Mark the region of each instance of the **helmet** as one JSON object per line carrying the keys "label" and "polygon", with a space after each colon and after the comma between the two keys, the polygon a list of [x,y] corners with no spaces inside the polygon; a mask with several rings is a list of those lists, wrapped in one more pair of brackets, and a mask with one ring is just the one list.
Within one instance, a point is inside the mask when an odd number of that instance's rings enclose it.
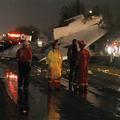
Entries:
{"label": "helmet", "polygon": [[82,40],[80,41],[78,41],[79,47],[81,48],[82,46],[82,48],[86,46],[85,42]]}

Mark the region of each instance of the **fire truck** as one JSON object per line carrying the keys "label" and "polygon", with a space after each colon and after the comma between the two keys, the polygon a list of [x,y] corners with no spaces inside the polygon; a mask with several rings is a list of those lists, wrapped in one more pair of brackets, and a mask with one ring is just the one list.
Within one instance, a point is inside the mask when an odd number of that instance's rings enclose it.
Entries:
{"label": "fire truck", "polygon": [[10,44],[17,45],[15,44],[20,44],[23,40],[30,41],[31,41],[32,37],[31,35],[28,35],[20,33],[8,33],[3,37],[5,38],[3,38],[5,43]]}

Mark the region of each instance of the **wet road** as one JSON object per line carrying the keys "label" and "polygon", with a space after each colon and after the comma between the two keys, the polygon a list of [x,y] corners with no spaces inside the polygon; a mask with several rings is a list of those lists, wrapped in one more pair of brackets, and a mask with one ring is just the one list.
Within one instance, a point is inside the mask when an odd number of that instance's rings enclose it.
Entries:
{"label": "wet road", "polygon": [[104,73],[104,71],[102,72],[103,71],[98,71],[94,70],[96,71],[93,70],[93,75],[90,75],[90,83],[89,92],[93,93],[94,95],[95,93],[96,99],[96,103],[94,99],[93,101],[88,99],[88,101],[97,107],[98,107],[106,111],[112,112],[110,113],[112,114],[119,118],[120,120],[120,102],[119,104],[120,100],[120,77],[118,76],[109,74],[109,71],[108,73]]}
{"label": "wet road", "polygon": [[[111,120],[115,120],[115,117],[112,116],[111,113],[110,113],[106,111],[101,110],[100,108],[96,108],[95,106],[91,104],[81,97],[73,95],[67,92],[63,92],[62,90],[62,92],[58,94],[59,93],[52,93],[52,96],[50,95],[51,96],[47,99],[51,99],[49,100],[48,100],[50,104],[49,105],[48,114],[49,112],[48,116],[49,114],[49,120],[92,120],[90,119],[95,120],[106,120],[104,119]],[[91,99],[93,100],[92,97]]]}
{"label": "wet road", "polygon": [[[34,63],[33,66],[30,84],[30,97],[29,95],[30,103],[30,112],[28,116],[26,117],[21,116],[16,110],[16,105],[8,100],[9,102],[5,103],[1,101],[1,105],[3,104],[5,105],[9,103],[10,104],[7,109],[12,109],[11,112],[7,113],[4,105],[2,110],[1,108],[0,111],[0,115],[4,115],[1,113],[5,113],[7,117],[7,120],[19,120],[17,119],[24,120],[69,120],[92,120],[90,119],[97,120],[119,120],[120,118],[119,116],[120,112],[120,103],[119,105],[120,97],[119,90],[120,82],[120,78],[117,76],[110,75],[99,71],[93,70],[92,69],[92,74],[88,77],[90,78],[89,83],[88,93],[86,97],[86,99],[78,95],[76,95],[67,91],[67,88],[68,82],[66,79],[62,79],[62,86],[61,91],[47,91],[47,82],[46,65],[45,67],[43,62],[42,64],[44,65],[40,65],[39,63]],[[10,68],[14,68],[11,66],[15,65],[15,61],[11,62],[11,61],[6,63]],[[66,76],[66,69],[67,67],[65,65],[64,76],[65,78]],[[43,66],[42,69],[40,66]],[[5,97],[5,99],[7,98],[9,97]],[[0,97],[2,96],[1,94]]]}
{"label": "wet road", "polygon": [[[13,84],[13,80],[11,79],[8,80],[6,79],[0,79],[1,86],[5,86],[3,90],[1,87],[1,94],[6,94],[3,96],[4,95],[0,95],[1,99],[0,106],[3,106],[0,112],[5,114],[1,114],[4,115],[0,117],[3,120],[47,120],[47,86],[47,80],[44,79],[44,74],[40,75],[40,70],[34,66],[33,65],[32,73],[30,79],[29,96],[29,114],[26,116],[21,115],[18,111],[17,108],[17,104],[10,99],[10,97],[13,99],[15,98],[15,100],[17,96],[15,95],[12,96],[10,93],[9,95],[11,95],[9,98],[8,95],[8,94],[4,91],[6,91],[10,92],[15,93],[16,89],[12,84]],[[1,69],[0,67],[0,71],[2,71],[0,76],[2,76],[2,78],[4,78],[4,72],[9,69],[10,72],[16,73],[16,62],[12,61],[3,61],[3,63],[0,63],[0,64],[2,67]],[[6,81],[7,83],[9,85],[6,85]],[[15,82],[14,80],[14,84],[16,84]],[[10,82],[7,82],[8,81]],[[8,88],[9,87],[11,88]],[[8,90],[9,89],[11,90]]]}

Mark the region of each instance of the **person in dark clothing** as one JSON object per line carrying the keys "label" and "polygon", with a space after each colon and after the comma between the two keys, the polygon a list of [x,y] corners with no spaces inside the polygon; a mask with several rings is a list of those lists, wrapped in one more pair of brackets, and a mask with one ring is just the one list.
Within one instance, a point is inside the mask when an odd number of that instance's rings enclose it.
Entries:
{"label": "person in dark clothing", "polygon": [[77,68],[76,64],[77,56],[78,49],[77,48],[77,40],[75,39],[73,39],[72,43],[73,44],[69,46],[67,54],[69,65],[70,69],[69,78],[69,90],[72,91],[72,85],[73,87],[76,86],[76,82],[77,72]]}
{"label": "person in dark clothing", "polygon": [[16,54],[16,56],[18,64],[18,102],[20,113],[21,111],[24,115],[25,112],[25,115],[28,111],[28,93],[29,81],[29,77],[31,69],[32,53],[29,43],[26,41],[25,40],[22,44],[22,47],[19,49],[18,50]]}

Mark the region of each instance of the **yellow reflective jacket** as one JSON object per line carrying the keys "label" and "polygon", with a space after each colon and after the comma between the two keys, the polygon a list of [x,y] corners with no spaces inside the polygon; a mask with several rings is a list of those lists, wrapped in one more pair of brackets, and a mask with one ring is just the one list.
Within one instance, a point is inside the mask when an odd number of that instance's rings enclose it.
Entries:
{"label": "yellow reflective jacket", "polygon": [[49,51],[47,58],[47,61],[46,61],[49,66],[50,70],[51,68],[53,72],[54,70],[54,76],[59,77],[61,77],[62,63],[62,56],[61,51],[57,49],[56,51],[56,49],[54,50]]}

